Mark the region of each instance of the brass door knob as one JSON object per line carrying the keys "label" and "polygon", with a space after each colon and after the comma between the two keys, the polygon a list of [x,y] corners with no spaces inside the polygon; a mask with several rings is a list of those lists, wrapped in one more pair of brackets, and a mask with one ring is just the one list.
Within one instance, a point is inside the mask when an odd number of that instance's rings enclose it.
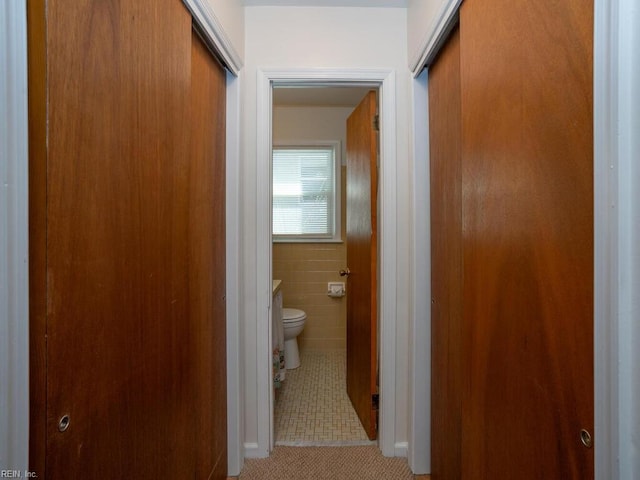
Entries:
{"label": "brass door knob", "polygon": [[590,448],[592,447],[592,437],[590,433],[590,432],[583,428],[580,432],[580,437],[582,442],[585,447]]}

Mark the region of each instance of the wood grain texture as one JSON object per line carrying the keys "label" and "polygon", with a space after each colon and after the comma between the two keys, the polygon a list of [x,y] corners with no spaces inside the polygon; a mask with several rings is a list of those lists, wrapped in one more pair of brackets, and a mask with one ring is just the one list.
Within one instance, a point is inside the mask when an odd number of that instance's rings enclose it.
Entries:
{"label": "wood grain texture", "polygon": [[[31,213],[39,235],[46,235],[46,256],[31,268],[46,268],[46,289],[32,285],[31,305],[46,301],[47,364],[46,368],[46,472],[38,471],[41,478],[226,478],[226,410],[224,174],[224,73],[192,35],[191,18],[180,2],[125,1],[83,2],[49,2],[46,14],[46,96],[39,99],[49,127],[40,147],[45,151],[46,186],[39,182],[29,195],[37,200]],[[71,425],[65,433],[58,432],[58,419],[68,413]],[[44,451],[44,438],[31,439],[34,452]],[[32,405],[45,404],[38,391],[31,397]]]}
{"label": "wood grain texture", "polygon": [[431,318],[431,357],[432,361],[431,394],[432,478],[452,480],[461,478],[461,422],[462,414],[461,391],[464,374],[462,370],[461,326],[462,318],[462,204],[461,181],[461,133],[460,50],[459,31],[456,27],[429,71],[431,234],[431,281],[432,295]]}
{"label": "wood grain texture", "polygon": [[546,0],[538,2],[513,2],[506,0],[466,0],[461,11],[463,256],[463,315],[464,349],[470,371],[463,393],[463,478],[486,479],[593,479],[593,451],[580,444],[580,428],[593,432],[593,178],[592,83],[593,1],[578,0]]}
{"label": "wood grain texture", "polygon": [[196,478],[225,479],[227,474],[226,324],[225,239],[225,116],[226,102],[225,89],[226,75],[224,70],[214,59],[197,34],[192,32],[191,82],[191,148],[189,190],[189,279],[190,313],[194,323],[190,329],[197,334],[196,383],[194,387],[196,397],[195,414],[195,441],[198,451]]}
{"label": "wood grain texture", "polygon": [[[165,2],[81,2],[71,5],[61,2],[48,6],[48,35],[49,137],[47,229],[48,243],[48,397],[47,478],[67,478],[187,476],[195,468],[190,441],[190,416],[193,409],[193,372],[187,364],[196,336],[189,329],[187,233],[189,135],[188,130],[191,40],[189,15]],[[64,434],[56,432],[59,417],[69,413],[72,425]]]}
{"label": "wood grain texture", "polygon": [[374,440],[377,435],[377,413],[372,404],[372,395],[377,392],[377,183],[377,133],[372,125],[377,109],[377,93],[373,91],[368,93],[347,120],[347,263],[351,273],[347,280],[347,392],[369,438]]}
{"label": "wood grain texture", "polygon": [[29,183],[29,386],[30,403],[29,440],[29,469],[40,477],[44,476],[46,452],[46,265],[46,190],[47,153],[46,149],[47,127],[46,92],[46,70],[47,66],[45,0],[27,1],[28,31],[28,67]]}

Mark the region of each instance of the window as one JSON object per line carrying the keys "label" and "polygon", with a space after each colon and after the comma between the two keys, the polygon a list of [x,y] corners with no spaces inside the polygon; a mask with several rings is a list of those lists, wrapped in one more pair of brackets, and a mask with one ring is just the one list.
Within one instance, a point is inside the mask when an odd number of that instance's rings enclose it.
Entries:
{"label": "window", "polygon": [[338,191],[340,166],[339,155],[339,142],[308,145],[275,146],[273,150],[273,207],[272,224],[274,241],[286,242],[313,241],[340,241],[339,195]]}

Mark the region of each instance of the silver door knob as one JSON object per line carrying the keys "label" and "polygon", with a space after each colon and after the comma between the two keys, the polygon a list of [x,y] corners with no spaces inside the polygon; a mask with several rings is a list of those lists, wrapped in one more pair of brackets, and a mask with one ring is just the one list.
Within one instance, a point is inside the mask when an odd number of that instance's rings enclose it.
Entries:
{"label": "silver door knob", "polygon": [[351,273],[348,267],[345,271],[345,269],[339,271],[340,276],[346,276],[348,277]]}

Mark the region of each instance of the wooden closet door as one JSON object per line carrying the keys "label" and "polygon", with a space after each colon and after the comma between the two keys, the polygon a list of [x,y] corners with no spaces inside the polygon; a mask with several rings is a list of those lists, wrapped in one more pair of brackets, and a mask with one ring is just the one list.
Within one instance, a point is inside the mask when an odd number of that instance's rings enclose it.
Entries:
{"label": "wooden closet door", "polygon": [[462,355],[461,342],[462,300],[462,229],[460,59],[459,30],[456,28],[429,70],[431,233],[431,281],[432,291],[431,314],[431,336],[432,381],[431,388],[432,480],[448,480],[459,479],[461,474],[461,421]]}
{"label": "wooden closet door", "polygon": [[226,321],[225,202],[225,155],[226,71],[213,57],[196,32],[192,32],[191,82],[191,132],[189,231],[190,312],[193,317],[193,331],[197,332],[195,358],[197,375],[196,380],[195,436],[198,452],[196,478],[219,480],[227,478]]}
{"label": "wooden closet door", "polygon": [[[192,33],[192,18],[180,1],[134,0],[109,1],[63,0],[30,4],[30,37],[40,49],[32,49],[46,63],[46,77],[30,76],[30,107],[36,112],[30,125],[32,190],[30,228],[35,242],[32,247],[31,319],[33,352],[46,355],[32,364],[32,378],[39,387],[32,395],[31,463],[40,479],[89,479],[226,478],[226,429],[224,165],[225,74]],[[66,430],[60,421],[68,417]]]}
{"label": "wooden closet door", "polygon": [[581,444],[581,428],[594,434],[593,373],[593,153],[592,109],[593,2],[589,0],[550,0],[527,2],[504,0],[466,0],[461,10],[462,174],[463,234],[463,317],[464,349],[470,370],[463,394],[463,478],[473,479],[593,479],[593,449]]}

